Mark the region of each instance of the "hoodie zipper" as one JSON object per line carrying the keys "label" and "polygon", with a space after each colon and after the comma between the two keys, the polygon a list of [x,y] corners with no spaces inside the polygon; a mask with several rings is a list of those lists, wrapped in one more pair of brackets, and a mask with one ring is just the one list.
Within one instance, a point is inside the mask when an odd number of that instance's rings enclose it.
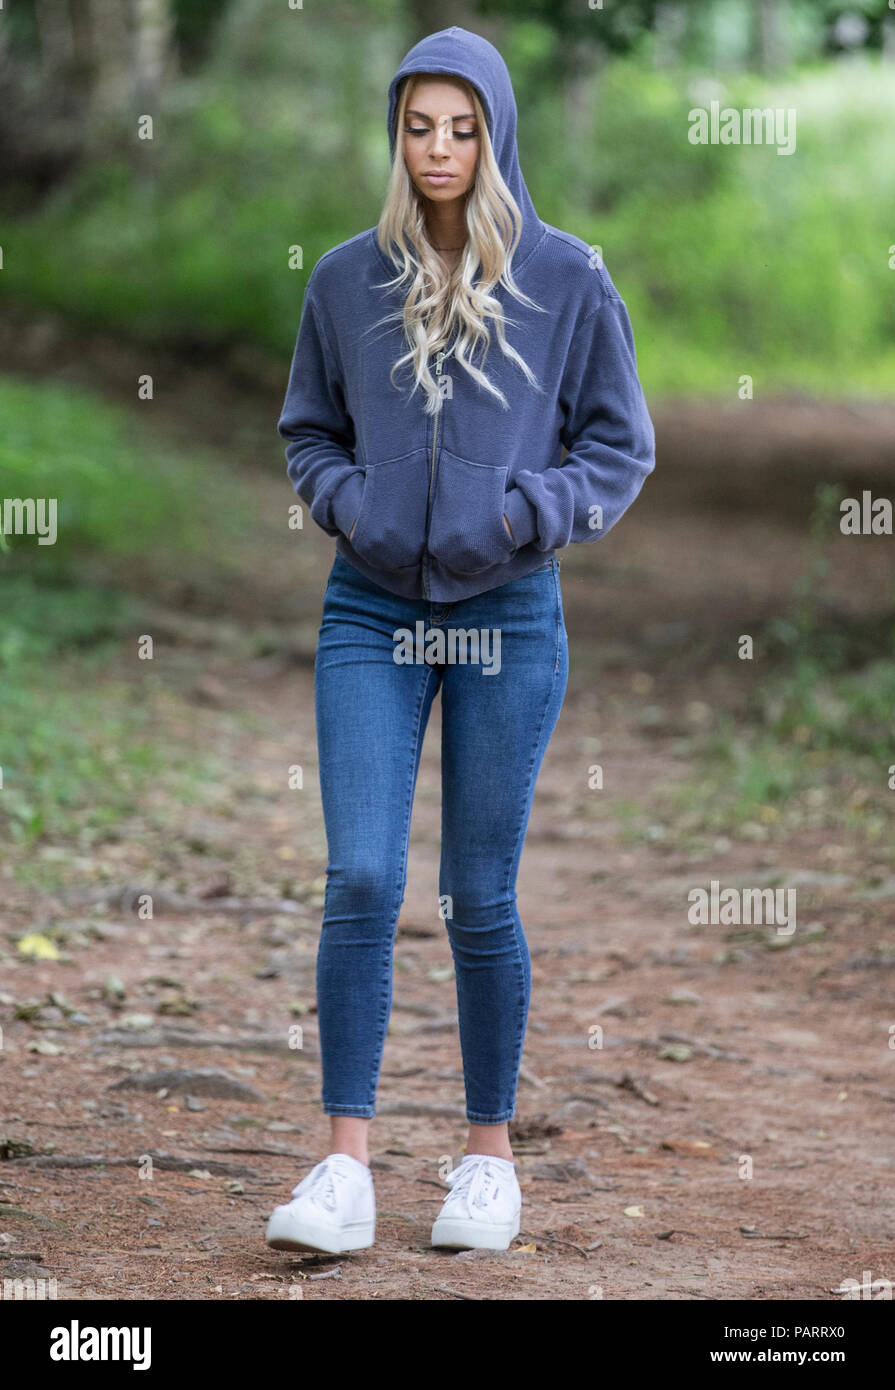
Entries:
{"label": "hoodie zipper", "polygon": [[[438,437],[438,424],[443,403],[443,398],[433,418],[433,428],[427,496],[426,524],[427,536],[429,527],[432,489],[434,479]],[[440,379],[443,362],[446,355],[446,350],[442,350],[437,354],[435,372],[436,382]],[[428,590],[428,583],[425,583],[426,597],[430,597]]]}
{"label": "hoodie zipper", "polygon": [[[443,402],[434,416],[433,432],[429,479],[429,488],[427,496],[427,526],[432,484],[434,478],[434,473],[438,434],[438,423]],[[440,379],[442,366],[446,353],[444,349],[437,354],[435,374],[436,382]]]}

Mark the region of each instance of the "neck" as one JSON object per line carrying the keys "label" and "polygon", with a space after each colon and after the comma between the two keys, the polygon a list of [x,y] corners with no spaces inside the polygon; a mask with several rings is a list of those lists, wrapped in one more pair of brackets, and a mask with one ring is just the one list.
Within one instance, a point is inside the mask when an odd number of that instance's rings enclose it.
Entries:
{"label": "neck", "polygon": [[466,242],[468,233],[465,218],[465,199],[457,198],[446,204],[429,203],[426,214],[426,227],[429,238],[433,245],[440,248],[461,248]]}

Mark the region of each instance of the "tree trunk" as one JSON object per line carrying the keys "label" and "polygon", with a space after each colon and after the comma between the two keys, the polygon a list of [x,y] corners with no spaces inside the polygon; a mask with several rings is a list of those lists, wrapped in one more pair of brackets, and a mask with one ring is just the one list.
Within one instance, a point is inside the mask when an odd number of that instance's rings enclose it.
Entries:
{"label": "tree trunk", "polygon": [[785,51],[786,9],[787,0],[752,0],[752,61],[757,70],[766,73],[785,65],[787,56]]}
{"label": "tree trunk", "polygon": [[[431,33],[440,31],[454,23],[464,25],[464,17],[452,14],[448,18],[445,13],[445,7],[441,0],[407,0],[407,9],[411,32],[409,47]],[[480,26],[473,21],[473,27],[478,30]]]}
{"label": "tree trunk", "polygon": [[884,61],[895,62],[895,13],[889,12],[883,16],[882,27],[882,56]]}
{"label": "tree trunk", "polygon": [[102,118],[106,115],[119,116],[127,112],[132,100],[132,88],[130,68],[131,38],[126,12],[118,0],[89,0],[90,25],[95,67],[91,104],[94,112]]}
{"label": "tree trunk", "polygon": [[51,79],[73,62],[75,55],[75,40],[68,6],[56,0],[34,0],[34,13],[40,51],[41,65],[45,79]]}
{"label": "tree trunk", "polygon": [[138,103],[142,109],[155,110],[158,97],[170,68],[173,49],[173,18],[171,12],[170,0],[136,0],[135,12],[136,26],[134,39],[135,45],[135,80]]}

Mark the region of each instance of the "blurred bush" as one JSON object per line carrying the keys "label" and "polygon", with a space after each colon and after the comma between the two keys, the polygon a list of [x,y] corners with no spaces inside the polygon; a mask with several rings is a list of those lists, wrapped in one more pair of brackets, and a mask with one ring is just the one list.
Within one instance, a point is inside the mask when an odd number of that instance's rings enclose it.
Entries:
{"label": "blurred bush", "polygon": [[[891,65],[872,55],[764,77],[721,68],[711,77],[691,60],[655,68],[648,47],[606,63],[590,79],[583,127],[570,134],[568,102],[540,79],[551,44],[544,26],[523,23],[509,28],[505,49],[517,83],[523,168],[541,217],[603,248],[605,261],[632,313],[643,380],[652,392],[729,392],[741,374],[753,375],[757,394],[788,390],[890,394],[895,374],[895,298],[889,258],[895,165],[889,154],[895,110]],[[137,338],[256,344],[285,356],[293,346],[305,278],[320,254],[377,222],[387,177],[385,95],[403,39],[398,28],[361,13],[356,44],[322,21],[308,44],[292,13],[260,21],[256,5],[243,3],[226,11],[209,61],[162,92],[152,142],[121,131],[116,154],[86,162],[30,215],[2,228],[10,295]],[[796,109],[798,150],[786,156],[767,146],[698,146],[688,142],[689,111],[716,98],[722,106]],[[304,270],[289,269],[289,249],[303,248]]]}

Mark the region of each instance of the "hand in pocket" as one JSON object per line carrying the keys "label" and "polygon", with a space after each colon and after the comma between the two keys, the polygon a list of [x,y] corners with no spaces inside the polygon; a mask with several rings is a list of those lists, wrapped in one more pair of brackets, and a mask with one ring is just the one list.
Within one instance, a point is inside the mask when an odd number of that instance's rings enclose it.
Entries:
{"label": "hand in pocket", "polygon": [[481,464],[463,459],[444,448],[441,455],[434,492],[428,543],[429,552],[448,570],[461,574],[476,573],[509,560],[516,546],[503,510],[506,492],[507,467],[503,465]]}

